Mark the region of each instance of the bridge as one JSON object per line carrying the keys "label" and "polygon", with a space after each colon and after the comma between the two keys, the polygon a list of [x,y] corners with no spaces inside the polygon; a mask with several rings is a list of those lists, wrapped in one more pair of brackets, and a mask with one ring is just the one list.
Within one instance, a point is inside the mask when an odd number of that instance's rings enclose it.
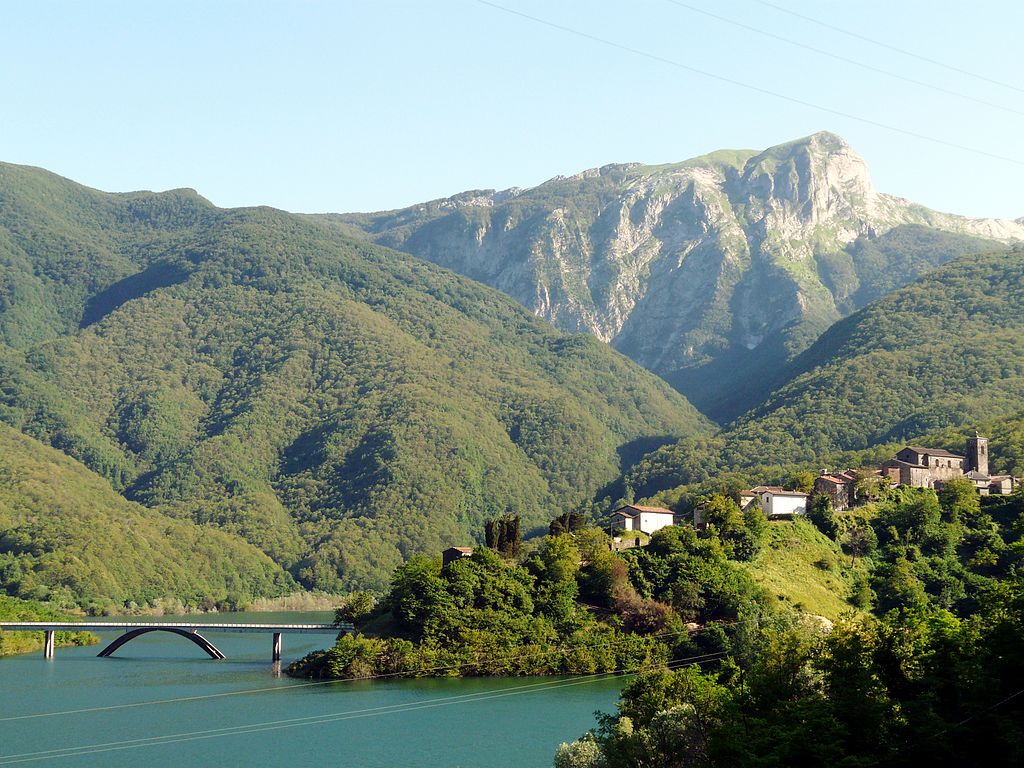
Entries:
{"label": "bridge", "polygon": [[123,631],[120,636],[99,652],[98,657],[108,657],[125,644],[140,635],[155,631],[171,632],[185,637],[201,648],[213,659],[224,659],[225,655],[199,632],[212,633],[222,632],[235,633],[272,633],[272,662],[281,662],[282,638],[284,633],[307,634],[337,634],[354,630],[351,624],[289,624],[140,622],[0,622],[0,631],[40,631],[44,633],[44,658],[53,660],[55,653],[55,634],[60,631],[73,632],[89,631],[98,632]]}

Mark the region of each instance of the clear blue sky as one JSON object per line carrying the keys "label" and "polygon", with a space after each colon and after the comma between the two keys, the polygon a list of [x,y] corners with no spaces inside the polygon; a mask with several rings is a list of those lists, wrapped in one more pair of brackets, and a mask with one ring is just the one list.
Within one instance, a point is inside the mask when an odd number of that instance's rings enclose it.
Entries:
{"label": "clear blue sky", "polygon": [[299,212],[389,209],[469,189],[534,185],[550,177],[612,162],[672,162],[724,147],[761,148],[824,129],[842,134],[867,160],[878,188],[944,210],[973,215],[1024,216],[1024,68],[1022,58],[1023,3],[1005,1],[885,0],[771,0],[778,5],[1013,86],[1002,87],[898,53],[782,13],[757,0],[685,0],[688,4],[783,37],[997,105],[980,104],[830,59],[661,0],[494,0],[502,5],[627,47],[848,114],[1014,159],[999,160],[932,143],[733,85],[497,10],[474,0],[404,0],[257,2],[226,0],[158,2],[5,2],[0,27],[0,160],[40,166],[110,192],[192,186],[221,206],[267,204]]}

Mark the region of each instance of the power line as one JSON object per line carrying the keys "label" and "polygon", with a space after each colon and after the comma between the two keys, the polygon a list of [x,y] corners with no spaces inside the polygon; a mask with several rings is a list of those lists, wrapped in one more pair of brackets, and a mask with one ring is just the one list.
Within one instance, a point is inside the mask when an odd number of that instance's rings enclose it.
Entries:
{"label": "power line", "polygon": [[935,144],[1018,165],[1024,165],[1024,160],[1005,156],[942,139],[821,105],[721,75],[646,51],[619,43],[486,0],[474,0],[479,4],[579,37],[638,56],[665,64],[712,79],[795,104]]}
{"label": "power line", "polygon": [[755,0],[753,1],[781,12],[817,25],[901,54],[937,66],[1005,88],[1024,93],[1024,88],[988,77],[902,48],[874,39],[864,35],[798,12],[765,0]]}
{"label": "power line", "polygon": [[[478,665],[497,660],[514,660],[584,649],[600,648],[614,642],[614,637],[587,644],[563,644],[552,648],[509,656],[505,654],[478,657],[474,661],[377,674],[359,678],[335,679],[268,687],[164,699],[151,700],[93,707],[0,717],[0,722],[14,721],[135,708],[163,704],[182,703],[242,695],[296,690],[301,688],[337,685],[359,681],[367,681],[416,676],[428,673],[450,671]],[[660,633],[644,636],[653,639],[670,638],[686,634],[694,635],[714,627],[728,627],[757,622],[759,618],[735,621],[710,623],[695,630],[684,630]]]}
{"label": "power line", "polygon": [[[551,690],[593,683],[623,673],[624,669],[601,673],[594,673],[569,681],[547,681],[508,688],[439,698],[431,700],[357,710],[214,729],[88,745],[0,756],[0,765],[77,756],[120,750],[255,733],[309,725],[315,725],[386,714],[395,714],[456,704],[494,699],[534,692]],[[723,651],[674,661],[669,666],[673,669],[704,663],[725,655]],[[660,667],[652,666],[626,673],[622,676],[628,677]]]}
{"label": "power line", "polygon": [[999,701],[972,715],[952,725],[940,732],[934,735],[932,739],[937,738],[952,730],[959,728],[969,722],[1005,704],[1024,693],[1024,689],[1021,689]]}
{"label": "power line", "polygon": [[962,93],[957,91],[916,79],[860,61],[777,34],[743,22],[708,11],[680,0],[666,0],[668,3],[717,20],[805,50],[896,79],[938,92],[1007,112],[1024,116],[1024,111]]}

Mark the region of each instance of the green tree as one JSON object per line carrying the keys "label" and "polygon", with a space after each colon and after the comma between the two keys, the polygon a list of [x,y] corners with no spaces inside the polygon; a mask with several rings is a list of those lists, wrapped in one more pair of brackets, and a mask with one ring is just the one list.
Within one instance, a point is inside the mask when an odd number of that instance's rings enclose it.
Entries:
{"label": "green tree", "polygon": [[575,533],[580,530],[585,526],[585,517],[583,513],[579,511],[566,511],[552,520],[549,526],[549,534],[552,536]]}
{"label": "green tree", "polygon": [[370,593],[361,590],[346,596],[335,611],[335,624],[346,622],[358,625],[365,621],[370,616],[376,605],[376,601]]}
{"label": "green tree", "polygon": [[827,494],[815,494],[810,497],[807,509],[807,518],[824,534],[833,540],[838,536],[839,528],[833,508],[832,498]]}
{"label": "green tree", "polygon": [[938,494],[939,502],[943,513],[943,518],[948,522],[969,524],[975,522],[980,513],[980,496],[972,481],[965,477],[960,478],[952,478],[944,483]]}
{"label": "green tree", "polygon": [[520,516],[507,514],[485,521],[485,541],[487,547],[508,557],[518,556],[522,547],[522,542],[520,526]]}
{"label": "green tree", "polygon": [[788,489],[809,494],[813,493],[815,478],[814,473],[806,470],[791,473],[785,484]]}

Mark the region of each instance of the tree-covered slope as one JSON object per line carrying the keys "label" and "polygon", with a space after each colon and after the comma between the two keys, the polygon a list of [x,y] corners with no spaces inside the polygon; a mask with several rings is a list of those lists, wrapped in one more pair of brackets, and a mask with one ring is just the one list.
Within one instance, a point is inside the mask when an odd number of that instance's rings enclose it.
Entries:
{"label": "tree-covered slope", "polygon": [[[28,601],[0,594],[0,621],[69,621],[68,617],[57,612],[52,607],[36,601]],[[43,647],[43,632],[0,632],[0,656],[11,655],[35,650]],[[88,632],[58,632],[55,638],[57,646],[84,645],[96,642],[96,636]]]}
{"label": "tree-covered slope", "polygon": [[396,211],[326,217],[341,229],[414,254],[496,287],[563,329],[590,332],[663,377],[713,419],[726,423],[762,401],[782,381],[774,376],[779,360],[787,361],[806,348],[835,321],[952,258],[1024,238],[1024,226],[1016,222],[965,218],[936,212],[875,190],[863,159],[838,136],[824,132],[761,151],[724,151],[672,165],[611,165],[551,180],[531,189],[474,191]]}
{"label": "tree-covered slope", "polygon": [[795,361],[789,382],[774,392],[765,404],[747,414],[726,434],[725,462],[770,464],[782,461],[810,461],[840,450],[862,449],[877,443],[892,442],[950,427],[971,426],[1021,412],[1024,402],[1024,250],[962,257],[836,324]]}
{"label": "tree-covered slope", "polygon": [[72,331],[117,298],[117,288],[105,294],[103,289],[159,284],[176,278],[159,268],[147,273],[142,268],[171,254],[180,240],[214,217],[216,209],[191,190],[177,190],[157,195],[146,193],[107,195],[73,183],[40,169],[0,163],[0,342],[20,347]]}
{"label": "tree-covered slope", "polygon": [[[407,555],[467,541],[486,517],[512,509],[531,527],[585,501],[644,451],[674,437],[706,432],[709,426],[687,402],[656,378],[589,337],[564,335],[535,319],[500,293],[409,256],[349,239],[324,224],[270,209],[219,210],[191,193],[107,195],[32,169],[4,166],[0,184],[0,226],[24,266],[12,291],[0,317],[11,317],[7,347],[0,347],[0,420],[72,455],[106,478],[126,497],[169,515],[235,532],[264,550],[307,585],[331,589],[380,586]],[[54,277],[32,283],[45,264],[60,263],[62,247],[82,255],[80,270],[53,268]]]}
{"label": "tree-covered slope", "polygon": [[118,496],[106,481],[76,461],[0,423],[0,586],[17,597],[46,600],[62,606],[101,610],[123,610],[135,603],[143,606],[165,600],[171,605],[203,606],[244,604],[259,596],[275,596],[295,588],[294,580],[253,545],[223,532],[172,519]]}

